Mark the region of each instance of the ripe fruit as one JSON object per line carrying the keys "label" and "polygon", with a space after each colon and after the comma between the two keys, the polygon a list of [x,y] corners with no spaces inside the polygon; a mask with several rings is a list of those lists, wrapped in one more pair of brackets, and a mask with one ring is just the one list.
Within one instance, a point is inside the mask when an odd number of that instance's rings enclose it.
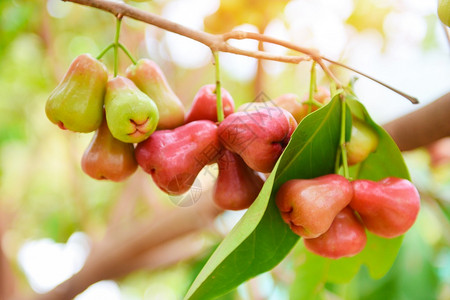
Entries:
{"label": "ripe fruit", "polygon": [[337,259],[343,257],[350,257],[356,255],[364,249],[367,239],[364,227],[360,220],[358,219],[353,210],[348,207],[346,207],[336,215],[336,216],[327,232],[316,238],[310,239],[304,239],[304,246],[310,251],[321,256],[333,259]]}
{"label": "ripe fruit", "polygon": [[84,172],[93,178],[99,180],[106,179],[118,182],[124,180],[134,173],[137,168],[137,163],[134,156],[134,148],[132,144],[122,142],[114,138],[109,131],[106,120],[105,118],[101,125],[96,132],[88,147],[85,151],[82,160],[81,165]]}
{"label": "ripe fruit", "polygon": [[354,118],[352,122],[352,128],[351,137],[350,141],[346,144],[348,164],[353,165],[363,161],[369,156],[369,154],[375,151],[378,145],[379,139],[377,134],[373,128],[367,124],[355,118]]}
{"label": "ripe fruit", "polygon": [[290,113],[280,108],[269,107],[256,111],[232,113],[219,126],[219,136],[222,144],[229,150],[240,155],[249,167],[256,171],[266,173],[271,171],[289,141],[291,136],[297,125],[297,123]]}
{"label": "ripe fruit", "polygon": [[263,110],[269,108],[277,108],[273,101],[269,100],[271,101],[255,102],[250,102],[242,104],[237,110],[237,112],[244,112],[248,113],[252,111],[258,111]]}
{"label": "ripe fruit", "polygon": [[352,182],[354,193],[353,199],[349,205],[358,212],[364,224],[368,230],[377,235],[387,238],[392,238],[404,234],[414,223],[420,208],[420,198],[417,190],[411,182],[405,179],[389,177],[377,182],[366,180],[356,180]]}
{"label": "ripe fruit", "polygon": [[[186,123],[188,123],[197,120],[210,120],[217,123],[217,105],[216,96],[215,92],[216,86],[212,84],[201,87],[195,96],[190,110],[187,114],[186,119]],[[224,114],[224,118],[234,112],[234,102],[231,95],[223,88],[221,88],[222,105]]]}
{"label": "ripe fruit", "polygon": [[219,174],[214,189],[214,201],[221,208],[229,210],[239,210],[248,208],[254,201],[258,195],[264,183],[261,177],[248,167],[242,159],[237,155],[225,149],[223,155],[218,160]]}
{"label": "ripe fruit", "polygon": [[[245,103],[238,108],[238,111],[257,111],[269,107],[277,107],[282,108],[291,113],[297,122],[298,124],[304,117],[308,116],[309,106],[310,105],[303,103],[309,100],[309,95],[305,95],[300,101],[298,96],[289,92],[288,94],[284,94],[270,101]],[[329,90],[324,87],[320,86],[317,88],[317,92],[314,96],[314,99],[319,102],[325,105],[331,100]],[[311,112],[316,111],[319,107],[315,105],[311,105]]]}
{"label": "ripe fruit", "polygon": [[157,106],[159,113],[158,129],[170,129],[178,127],[184,123],[184,109],[183,105],[177,96],[172,90],[167,81],[162,71],[156,63],[148,59],[140,59],[137,64],[129,67],[126,71],[126,76],[134,82],[138,88],[151,98]]}
{"label": "ripe fruit", "polygon": [[99,61],[88,54],[82,54],[74,59],[63,79],[51,94],[47,101],[45,110],[47,116],[50,121],[56,124],[61,128],[77,132],[90,132],[95,130],[100,126],[103,116],[103,102],[106,84],[108,76],[106,67]]}
{"label": "ripe fruit", "polygon": [[334,219],[339,212],[351,202],[353,194],[352,186],[347,179],[342,176],[335,174],[330,174],[312,179],[295,179],[285,182],[278,191],[276,197],[276,203],[281,213],[283,220],[290,225],[293,232],[305,238],[315,238],[326,232],[330,227]]}
{"label": "ripe fruit", "polygon": [[427,146],[427,149],[429,153],[431,166],[434,167],[444,166],[450,162],[450,137],[445,137],[438,140]]}
{"label": "ripe fruit", "polygon": [[294,94],[284,94],[272,100],[261,102],[252,102],[246,103],[242,105],[238,108],[238,111],[257,111],[269,107],[278,107],[282,108],[291,113],[297,122],[300,122],[307,114],[307,107],[301,105],[300,101],[298,96]]}
{"label": "ripe fruit", "polygon": [[308,111],[307,106],[301,104],[298,96],[294,94],[290,93],[288,94],[284,94],[274,99],[273,102],[275,105],[284,109],[291,113],[292,115],[298,123],[307,115]]}
{"label": "ripe fruit", "polygon": [[450,0],[439,0],[438,5],[438,15],[443,24],[450,27]]}
{"label": "ripe fruit", "polygon": [[219,142],[217,131],[217,126],[211,121],[203,120],[189,123],[172,130],[164,130],[158,131],[151,135],[148,139],[141,143],[136,148],[135,153],[138,164],[148,173],[151,174],[154,181],[160,189],[169,194],[174,195],[179,195],[188,191],[198,174],[205,165],[216,159],[222,148]]}
{"label": "ripe fruit", "polygon": [[154,102],[145,94],[139,90],[131,80],[121,76],[118,76],[109,80],[107,84],[107,89],[105,99],[105,108],[107,123],[112,135],[119,140],[128,143],[137,143],[142,141],[149,137],[155,130],[158,123],[159,115],[158,110]]}

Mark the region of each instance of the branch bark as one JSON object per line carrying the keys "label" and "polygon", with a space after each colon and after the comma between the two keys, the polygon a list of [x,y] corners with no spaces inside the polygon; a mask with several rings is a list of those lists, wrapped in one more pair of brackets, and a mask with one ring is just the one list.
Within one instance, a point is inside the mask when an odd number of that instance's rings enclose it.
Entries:
{"label": "branch bark", "polygon": [[171,266],[177,263],[198,257],[201,257],[201,254],[205,252],[205,245],[202,236],[203,230],[198,230],[191,234],[187,234],[153,248],[149,251],[132,259],[125,264],[120,264],[115,268],[114,273],[110,273],[110,279],[117,278],[126,275],[134,271],[142,269],[149,270],[155,270]]}
{"label": "branch bark", "polygon": [[447,93],[428,105],[418,110],[390,122],[383,126],[396,143],[401,151],[406,151],[415,149],[429,144],[446,136],[450,136],[450,93]]}
{"label": "branch bark", "polygon": [[[87,259],[82,269],[76,274],[46,294],[40,295],[34,298],[40,300],[60,300],[71,299],[83,291],[92,284],[98,281],[110,278],[124,273],[127,268],[123,266],[146,253],[166,244],[170,245],[170,241],[178,238],[182,236],[207,227],[221,211],[215,206],[211,200],[210,193],[204,193],[197,204],[187,208],[176,208],[164,215],[160,215],[144,224],[126,231],[105,240],[95,247]],[[127,267],[132,270],[135,265],[131,265]]]}

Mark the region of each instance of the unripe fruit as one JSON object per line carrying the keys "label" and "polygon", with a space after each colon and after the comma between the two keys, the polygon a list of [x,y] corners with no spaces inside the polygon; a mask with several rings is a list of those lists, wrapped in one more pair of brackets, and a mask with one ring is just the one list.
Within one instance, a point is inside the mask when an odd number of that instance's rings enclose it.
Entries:
{"label": "unripe fruit", "polygon": [[98,180],[106,179],[118,182],[124,180],[134,173],[138,166],[134,156],[134,149],[133,144],[124,143],[114,138],[109,131],[106,120],[105,118],[104,120],[93,137],[88,147],[84,153],[81,164],[83,171],[91,177]]}
{"label": "unripe fruit", "polygon": [[82,54],[74,59],[63,79],[51,94],[46,103],[46,114],[50,121],[56,124],[61,128],[77,132],[90,132],[95,130],[100,126],[103,116],[103,103],[108,76],[106,67],[99,61],[88,54]]}
{"label": "unripe fruit", "polygon": [[365,123],[354,118],[352,122],[352,128],[351,137],[350,141],[346,144],[348,164],[353,165],[363,161],[373,152],[375,151],[378,145],[379,140],[378,135],[372,127]]}
{"label": "unripe fruit", "polygon": [[214,189],[214,202],[221,208],[229,210],[239,210],[248,208],[254,201],[258,195],[264,183],[261,177],[248,167],[242,159],[237,155],[225,149],[223,155],[218,160],[219,174]]}
{"label": "unripe fruit", "polygon": [[219,126],[219,136],[222,144],[229,150],[240,155],[249,167],[256,171],[266,173],[270,172],[273,168],[289,141],[291,136],[297,125],[295,120],[290,113],[281,108],[268,107],[257,111],[241,112],[234,113],[227,117]]}
{"label": "unripe fruit", "polygon": [[129,67],[126,71],[126,77],[130,79],[135,83],[137,87],[153,100],[158,109],[159,113],[158,129],[170,129],[178,127],[184,123],[184,109],[183,105],[168,83],[163,72],[155,62],[148,59],[140,59],[136,64]]}
{"label": "unripe fruit", "polygon": [[439,0],[438,5],[438,15],[443,24],[450,27],[450,0]]}
{"label": "unripe fruit", "polygon": [[344,257],[351,257],[361,252],[365,247],[367,239],[364,227],[351,208],[347,207],[340,211],[336,216],[327,232],[316,238],[312,239],[304,239],[304,244],[307,249],[312,252],[323,257],[334,259],[338,259]]}
{"label": "unripe fruit", "polygon": [[[191,108],[187,114],[185,122],[188,123],[197,120],[210,120],[217,123],[217,105],[216,96],[215,92],[216,86],[212,84],[202,86],[195,96],[192,104]],[[234,102],[231,96],[228,91],[221,87],[221,94],[224,117],[226,117],[234,112]]]}
{"label": "unripe fruit", "polygon": [[149,173],[158,187],[165,192],[172,195],[179,195],[187,192],[195,180],[202,168],[210,162],[216,160],[222,148],[219,142],[216,125],[210,121],[202,120],[204,121],[195,121],[171,130],[165,130],[157,131],[136,147],[135,153],[138,164],[143,168],[145,172]]}
{"label": "unripe fruit", "polygon": [[364,224],[368,230],[377,235],[387,238],[392,238],[404,234],[414,224],[420,208],[420,197],[418,191],[409,180],[397,178],[389,177],[377,182],[366,180],[356,180],[352,182],[354,193],[353,199],[349,205],[359,213]]}
{"label": "unripe fruit", "polygon": [[351,202],[353,194],[353,190],[351,185],[345,177],[335,174],[331,174],[311,179],[295,179],[285,182],[278,191],[276,197],[276,203],[281,213],[283,220],[290,225],[293,232],[305,238],[315,238],[326,232],[330,227],[334,219],[339,212]]}
{"label": "unripe fruit", "polygon": [[109,80],[107,84],[107,90],[105,98],[105,108],[107,123],[112,135],[119,140],[128,143],[137,143],[146,139],[155,131],[159,118],[158,110],[154,102],[145,94],[139,90],[131,80],[121,76],[118,76]]}

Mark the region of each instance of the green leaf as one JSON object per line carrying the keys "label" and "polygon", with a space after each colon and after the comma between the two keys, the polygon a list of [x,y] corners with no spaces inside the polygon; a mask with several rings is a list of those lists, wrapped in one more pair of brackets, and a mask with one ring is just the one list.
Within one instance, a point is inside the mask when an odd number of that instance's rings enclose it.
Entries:
{"label": "green leaf", "polygon": [[308,251],[305,247],[302,242],[299,242],[294,251],[295,251],[296,261],[300,261],[300,264],[295,268],[296,276],[290,287],[290,299],[303,300],[312,300],[321,299],[324,285],[327,280],[327,273],[329,266],[329,261]]}
{"label": "green leaf", "polygon": [[366,231],[367,237],[367,243],[365,249],[357,256],[360,256],[362,262],[368,267],[371,278],[378,279],[384,276],[389,270],[393,264],[396,258],[401,245],[402,244],[403,236],[391,239],[383,238],[372,234]]}
{"label": "green leaf", "polygon": [[218,247],[199,274],[186,295],[185,299],[210,299],[226,293],[248,279],[273,268],[286,256],[299,239],[283,221],[274,201],[275,193],[281,185],[288,180],[296,178],[312,178],[327,174],[333,173],[336,154],[339,141],[340,128],[341,108],[339,97],[334,97],[329,104],[306,117],[299,125],[293,134],[289,143],[254,203],[238,223]]}
{"label": "green leaf", "polygon": [[360,259],[356,256],[350,257],[342,258],[337,260],[333,260],[321,257],[321,258],[329,262],[328,270],[328,274],[327,281],[333,283],[345,283],[350,281],[358,272],[360,268],[361,264]]}
{"label": "green leaf", "polygon": [[404,245],[401,249],[397,258],[393,266],[386,276],[376,282],[363,270],[358,275],[352,283],[353,287],[358,295],[360,299],[368,300],[389,299],[406,299],[410,300],[433,299],[439,299],[439,272],[435,265],[436,252],[420,235],[417,230],[413,230],[406,235],[404,241]]}

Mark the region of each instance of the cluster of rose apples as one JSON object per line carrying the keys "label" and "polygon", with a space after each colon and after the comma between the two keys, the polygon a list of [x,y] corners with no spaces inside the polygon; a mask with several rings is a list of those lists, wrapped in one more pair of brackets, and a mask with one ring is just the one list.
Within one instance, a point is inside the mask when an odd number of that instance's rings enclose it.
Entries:
{"label": "cluster of rose apples", "polygon": [[[188,191],[199,173],[206,165],[218,163],[219,174],[214,187],[214,202],[223,209],[238,210],[247,208],[253,203],[263,186],[265,175],[271,172],[298,124],[305,116],[330,101],[330,95],[326,88],[319,87],[311,101],[307,95],[302,99],[293,94],[285,94],[271,101],[247,103],[234,112],[234,100],[225,89],[221,88],[224,120],[218,124],[216,85],[202,86],[195,96],[190,110],[185,114],[182,103],[170,87],[163,73],[156,63],[148,59],[142,59],[127,69],[125,76],[108,77],[107,69],[100,61],[84,53],[73,61],[63,79],[50,96],[46,104],[46,113],[49,119],[61,128],[77,132],[96,132],[82,158],[82,170],[92,178],[121,181],[129,177],[140,166],[151,175],[156,185],[163,191],[171,195],[179,195]],[[364,248],[366,237],[362,222],[369,231],[384,237],[393,237],[404,233],[414,222],[419,206],[418,193],[409,181],[395,178],[388,178],[379,182],[356,180],[351,183],[341,175],[332,174],[313,179],[287,181],[276,194],[276,201],[284,219],[291,227],[294,232],[304,237],[306,246],[312,251],[324,256],[335,258],[354,255]],[[351,139],[346,145],[348,161],[350,165],[364,161],[378,146],[378,136],[375,130],[362,120],[353,117]]]}
{"label": "cluster of rose apples", "polygon": [[[73,61],[63,79],[50,96],[46,104],[46,113],[49,119],[61,128],[77,132],[97,131],[82,158],[82,170],[93,178],[121,181],[133,174],[139,165],[149,174],[160,189],[171,195],[179,195],[188,191],[202,168],[209,164],[218,163],[219,174],[214,190],[214,200],[221,208],[236,210],[248,208],[257,196],[264,182],[264,173],[270,172],[287,144],[299,121],[308,114],[307,98],[300,100],[295,94],[287,94],[269,102],[256,102],[240,107],[239,112],[234,112],[234,102],[230,94],[222,87],[221,92],[225,120],[217,125],[217,104],[214,84],[203,86],[195,95],[191,109],[185,114],[182,103],[171,89],[161,69],[150,59],[142,59],[127,69],[125,76],[108,77],[107,69],[100,61],[87,54],[82,54]],[[316,105],[308,110],[312,111],[329,100],[329,92],[321,87],[315,97]]]}
{"label": "cluster of rose apples", "polygon": [[366,244],[366,237],[365,228],[374,234],[386,238],[393,238],[403,234],[413,225],[420,207],[420,197],[414,185],[409,180],[392,177],[388,177],[377,182],[369,180],[356,180],[349,182],[345,177],[335,174],[330,174],[312,179],[293,179],[283,184],[276,195],[276,203],[279,208],[283,218],[295,233],[303,237],[306,248],[312,252],[322,256],[335,259],[354,256],[363,250]]}

